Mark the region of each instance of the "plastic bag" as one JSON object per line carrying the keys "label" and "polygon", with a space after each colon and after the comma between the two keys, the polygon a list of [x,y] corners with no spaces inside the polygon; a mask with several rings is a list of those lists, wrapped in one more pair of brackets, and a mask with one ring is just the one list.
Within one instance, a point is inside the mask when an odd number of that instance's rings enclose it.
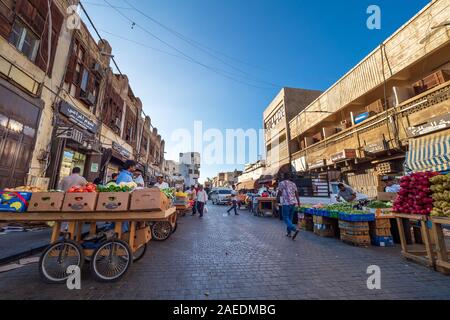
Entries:
{"label": "plastic bag", "polygon": [[208,207],[206,204],[204,207],[204,213],[208,213],[209,212]]}

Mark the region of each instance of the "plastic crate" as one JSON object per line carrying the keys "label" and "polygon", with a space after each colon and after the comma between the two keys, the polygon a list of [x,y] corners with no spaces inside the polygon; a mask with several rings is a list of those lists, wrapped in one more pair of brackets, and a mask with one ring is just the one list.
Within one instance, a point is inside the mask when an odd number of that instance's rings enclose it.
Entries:
{"label": "plastic crate", "polygon": [[14,212],[21,213],[26,212],[28,207],[28,203],[32,196],[32,192],[0,192],[0,212]]}
{"label": "plastic crate", "polygon": [[373,246],[386,247],[392,247],[394,246],[394,242],[393,237],[386,237],[376,236],[371,238]]}
{"label": "plastic crate", "polygon": [[339,213],[339,219],[343,221],[358,222],[368,222],[375,221],[375,215],[373,214],[353,214],[343,213]]}

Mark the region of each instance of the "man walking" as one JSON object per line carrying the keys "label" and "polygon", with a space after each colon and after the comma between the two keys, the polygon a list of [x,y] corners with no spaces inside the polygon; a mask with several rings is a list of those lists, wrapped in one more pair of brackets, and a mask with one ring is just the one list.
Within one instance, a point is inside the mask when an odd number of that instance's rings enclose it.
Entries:
{"label": "man walking", "polygon": [[237,193],[235,189],[236,189],[235,185],[233,185],[232,188],[233,189],[231,193],[232,206],[231,207],[229,210],[227,210],[228,215],[230,215],[230,213],[233,209],[234,211],[236,216],[239,215],[237,211],[237,201],[238,203]]}
{"label": "man walking", "polygon": [[200,219],[201,217],[202,219],[205,206],[208,200],[208,196],[206,192],[203,188],[203,186],[199,186],[199,190],[197,192],[197,209],[200,215]]}
{"label": "man walking", "polygon": [[299,231],[297,227],[292,223],[293,217],[295,211],[296,205],[300,206],[300,202],[298,190],[296,184],[292,180],[292,173],[285,173],[283,179],[279,184],[278,189],[278,197],[280,197],[280,202],[282,206],[281,212],[283,219],[287,226],[287,237],[291,237],[293,231],[292,239],[295,240],[298,235]]}
{"label": "man walking", "polygon": [[191,186],[191,190],[190,194],[191,196],[191,200],[193,200],[192,215],[193,216],[195,216],[197,212],[197,191],[195,187],[196,186]]}

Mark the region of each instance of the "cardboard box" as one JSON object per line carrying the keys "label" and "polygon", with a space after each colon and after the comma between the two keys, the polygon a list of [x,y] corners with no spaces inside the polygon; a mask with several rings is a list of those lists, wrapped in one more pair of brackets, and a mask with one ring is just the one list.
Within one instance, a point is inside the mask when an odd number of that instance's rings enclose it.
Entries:
{"label": "cardboard box", "polygon": [[62,211],[65,212],[86,212],[95,211],[96,207],[98,194],[96,193],[66,193],[63,204]]}
{"label": "cardboard box", "polygon": [[130,211],[150,211],[167,210],[170,205],[170,201],[164,193],[157,188],[152,188],[150,189],[136,190],[131,194],[130,207]]}
{"label": "cardboard box", "polygon": [[398,194],[396,193],[390,193],[382,192],[378,192],[378,194],[377,199],[381,201],[394,201],[396,198]]}
{"label": "cardboard box", "polygon": [[108,192],[104,193],[99,193],[96,210],[99,211],[127,211],[129,207],[130,193],[126,192]]}
{"label": "cardboard box", "polygon": [[50,212],[61,211],[63,204],[65,193],[63,192],[52,192],[50,193],[44,192],[40,193],[33,193],[29,204],[28,211],[31,212]]}

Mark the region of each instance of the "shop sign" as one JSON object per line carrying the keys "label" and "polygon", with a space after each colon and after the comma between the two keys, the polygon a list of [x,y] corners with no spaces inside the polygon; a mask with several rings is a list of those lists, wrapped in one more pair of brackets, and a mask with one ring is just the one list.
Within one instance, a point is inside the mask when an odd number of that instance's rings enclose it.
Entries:
{"label": "shop sign", "polygon": [[385,140],[383,139],[382,139],[375,142],[369,144],[364,147],[364,151],[367,153],[371,153],[374,154],[382,152],[387,150],[387,144]]}
{"label": "shop sign", "polygon": [[317,160],[312,163],[308,163],[308,165],[309,169],[313,169],[320,168],[326,166],[326,163],[324,159],[320,159],[318,160]]}
{"label": "shop sign", "polygon": [[96,134],[98,129],[98,127],[96,123],[88,118],[87,116],[68,103],[64,101],[63,100],[60,104],[60,113],[68,117],[71,122],[92,133]]}
{"label": "shop sign", "polygon": [[59,127],[57,130],[56,134],[57,138],[67,139],[75,141],[81,144],[83,142],[84,138],[84,137],[83,133],[75,128],[69,127]]}
{"label": "shop sign", "polygon": [[112,149],[116,151],[121,154],[124,158],[129,159],[131,158],[131,153],[126,149],[119,144],[115,142],[113,142],[112,145]]}
{"label": "shop sign", "polygon": [[352,149],[347,149],[340,152],[331,156],[330,160],[334,163],[345,160],[349,159],[353,159],[356,158],[356,150]]}
{"label": "shop sign", "polygon": [[91,166],[91,170],[89,170],[93,173],[98,173],[99,168],[99,164],[97,163],[92,163]]}
{"label": "shop sign", "polygon": [[305,172],[307,170],[306,157],[302,157],[293,161],[292,164],[296,171],[299,172]]}
{"label": "shop sign", "polygon": [[447,115],[443,115],[433,118],[425,124],[418,126],[408,128],[408,131],[411,137],[416,137],[424,135],[438,131],[450,128],[450,114],[445,114]]}

